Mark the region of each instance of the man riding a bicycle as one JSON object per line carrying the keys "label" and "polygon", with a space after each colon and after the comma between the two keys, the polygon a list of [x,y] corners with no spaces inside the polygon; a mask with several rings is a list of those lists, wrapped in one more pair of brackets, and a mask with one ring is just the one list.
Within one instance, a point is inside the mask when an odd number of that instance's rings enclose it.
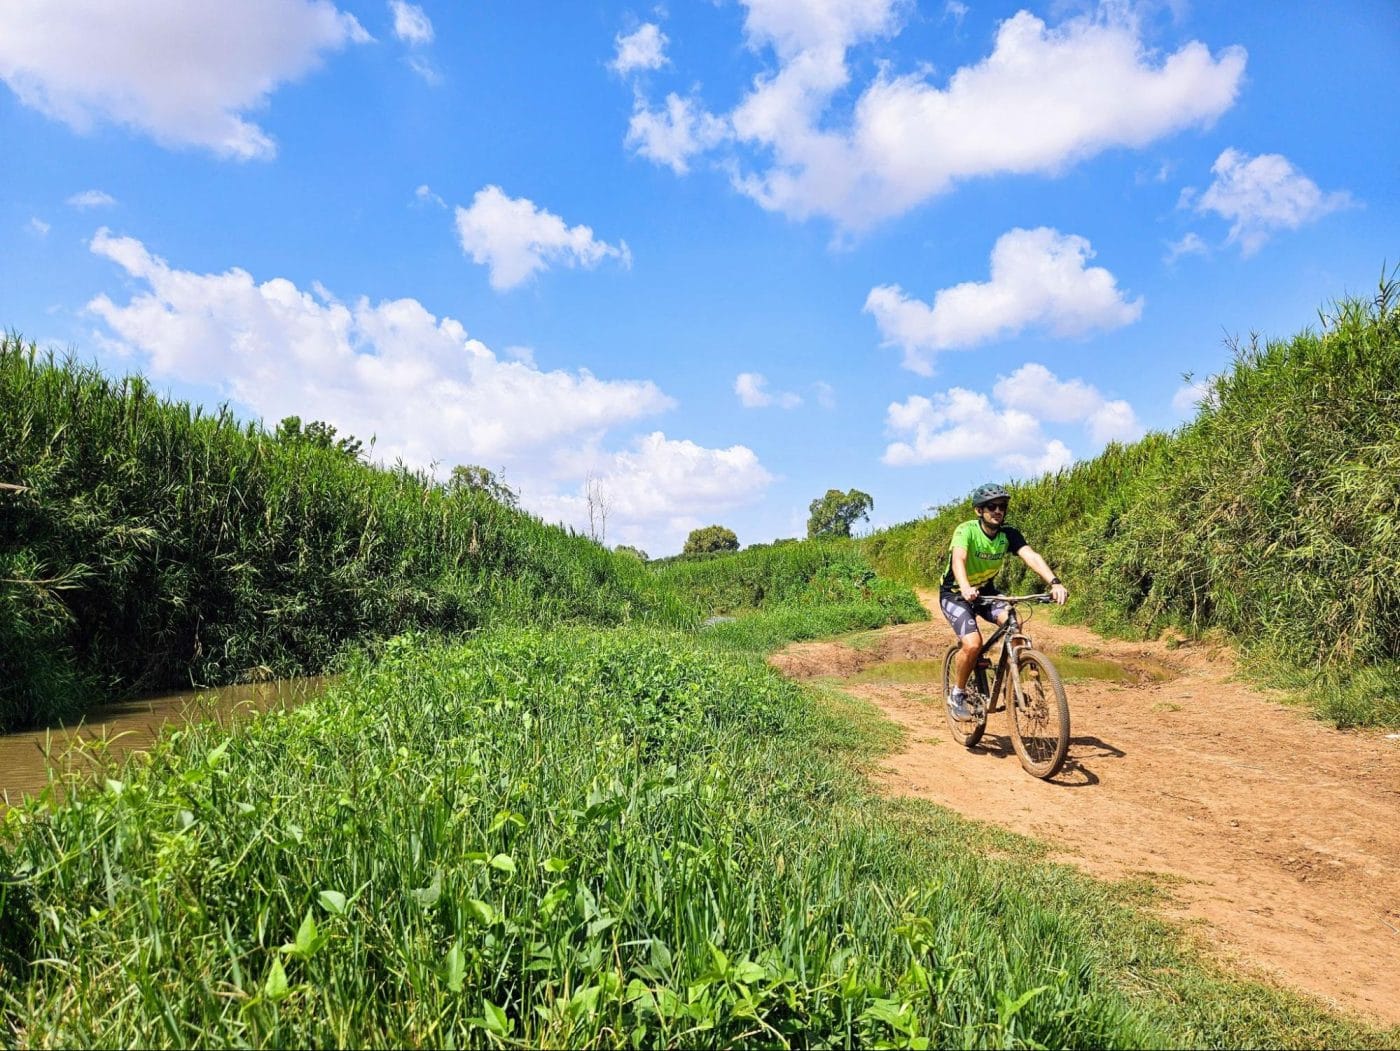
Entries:
{"label": "man riding a bicycle", "polygon": [[955,719],[966,720],[976,717],[968,702],[966,687],[977,661],[983,642],[976,616],[1001,624],[1007,620],[1007,605],[996,600],[1001,593],[994,581],[1007,554],[1015,554],[1050,586],[1051,599],[1063,606],[1069,593],[1041,555],[1031,548],[1018,530],[1005,524],[1010,495],[1000,484],[988,483],[978,486],[970,497],[977,517],[958,526],[953,534],[939,596],[940,608],[958,637],[960,649],[956,658],[955,683],[948,697],[949,711]]}

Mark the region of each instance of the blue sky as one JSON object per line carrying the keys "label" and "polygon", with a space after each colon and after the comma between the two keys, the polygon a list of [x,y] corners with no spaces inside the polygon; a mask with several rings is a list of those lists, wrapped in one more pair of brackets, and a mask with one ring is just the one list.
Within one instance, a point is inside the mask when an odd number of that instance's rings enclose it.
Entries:
{"label": "blue sky", "polygon": [[1291,336],[1339,296],[1372,293],[1384,266],[1400,263],[1400,15],[1392,2],[1019,4],[882,0],[722,0],[667,4],[269,0],[205,6],[173,0],[11,0],[0,9],[0,246],[0,325],[118,372],[142,371],[171,394],[274,423],[288,413],[328,421],[417,466],[476,463],[501,472],[533,512],[586,529],[589,492],[607,508],[606,542],[673,554],[691,528],[719,521],[749,543],[802,534],[810,501],[832,487],[870,492],[876,526],[908,520],[985,480],[1030,476],[1184,420],[1194,410],[1182,373],[1205,377],[1229,364],[1225,335]]}

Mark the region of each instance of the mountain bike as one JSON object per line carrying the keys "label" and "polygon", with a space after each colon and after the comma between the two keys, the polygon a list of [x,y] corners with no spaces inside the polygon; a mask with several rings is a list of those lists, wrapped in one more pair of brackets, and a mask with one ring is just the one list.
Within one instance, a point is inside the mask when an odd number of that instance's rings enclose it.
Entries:
{"label": "mountain bike", "polygon": [[[999,701],[1007,708],[1012,743],[1024,769],[1036,778],[1047,779],[1058,773],[1067,755],[1070,733],[1069,709],[1059,672],[1044,654],[1032,648],[1032,640],[1023,630],[1017,606],[1022,603],[1050,603],[1049,594],[1016,596],[996,596],[996,601],[1009,605],[1007,621],[980,648],[973,676],[969,681],[968,702],[975,714],[970,720],[956,720],[945,703],[955,682],[955,663],[960,647],[955,644],[948,651],[943,662],[942,687],[948,723],[954,740],[971,749],[983,738],[989,714],[998,710]],[[998,642],[1002,643],[990,689],[987,674],[993,668],[989,653]]]}

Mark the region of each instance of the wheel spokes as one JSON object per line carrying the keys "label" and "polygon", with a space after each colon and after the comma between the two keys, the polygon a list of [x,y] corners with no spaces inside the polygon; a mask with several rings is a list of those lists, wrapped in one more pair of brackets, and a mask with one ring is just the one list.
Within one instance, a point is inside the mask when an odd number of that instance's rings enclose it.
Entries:
{"label": "wheel spokes", "polygon": [[1040,763],[1052,757],[1058,745],[1057,709],[1052,702],[1053,694],[1038,665],[1032,662],[1020,666],[1020,679],[1022,696],[1016,717],[1024,745],[1034,763]]}

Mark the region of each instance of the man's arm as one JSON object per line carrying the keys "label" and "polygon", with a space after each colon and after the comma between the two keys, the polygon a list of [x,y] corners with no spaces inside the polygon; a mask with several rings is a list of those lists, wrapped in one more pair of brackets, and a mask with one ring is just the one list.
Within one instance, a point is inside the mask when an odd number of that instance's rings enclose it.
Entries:
{"label": "man's arm", "polygon": [[1024,545],[1019,550],[1017,554],[1030,569],[1039,575],[1044,582],[1050,586],[1050,592],[1053,599],[1056,603],[1062,605],[1066,602],[1068,593],[1063,584],[1056,582],[1056,576],[1042,556],[1028,545]]}
{"label": "man's arm", "polygon": [[979,592],[970,585],[967,575],[967,563],[968,553],[966,548],[955,547],[951,548],[951,563],[954,579],[964,600],[971,602],[977,598]]}

